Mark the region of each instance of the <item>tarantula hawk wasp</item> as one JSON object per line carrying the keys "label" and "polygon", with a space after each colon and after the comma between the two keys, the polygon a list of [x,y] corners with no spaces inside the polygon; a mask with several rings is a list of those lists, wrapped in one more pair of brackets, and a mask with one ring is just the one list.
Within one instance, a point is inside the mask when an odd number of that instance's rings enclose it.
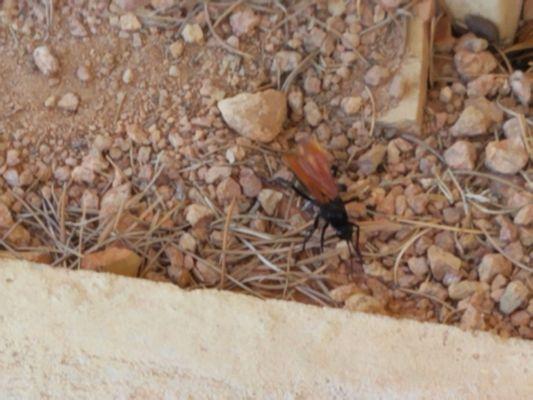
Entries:
{"label": "tarantula hawk wasp", "polygon": [[[322,147],[313,136],[295,145],[296,147],[282,156],[284,162],[294,174],[304,190],[294,184],[289,184],[300,196],[317,206],[319,210],[315,218],[313,226],[306,236],[303,245],[304,250],[307,242],[318,228],[320,217],[326,222],[321,231],[320,251],[323,251],[325,231],[331,225],[339,238],[346,241],[351,253],[353,248],[358,258],[362,259],[359,247],[359,226],[349,220],[345,205],[339,194],[339,189],[332,172],[333,157]],[[352,240],[355,231],[355,245]]]}

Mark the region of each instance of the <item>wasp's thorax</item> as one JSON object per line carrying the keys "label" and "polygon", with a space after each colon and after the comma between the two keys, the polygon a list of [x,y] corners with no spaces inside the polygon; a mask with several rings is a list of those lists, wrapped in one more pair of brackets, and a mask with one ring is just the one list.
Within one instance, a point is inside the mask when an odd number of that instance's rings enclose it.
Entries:
{"label": "wasp's thorax", "polygon": [[338,196],[336,199],[330,202],[320,205],[320,215],[327,221],[328,221],[335,230],[337,234],[341,239],[348,240],[352,239],[353,228],[349,221],[347,213],[344,205],[341,199]]}

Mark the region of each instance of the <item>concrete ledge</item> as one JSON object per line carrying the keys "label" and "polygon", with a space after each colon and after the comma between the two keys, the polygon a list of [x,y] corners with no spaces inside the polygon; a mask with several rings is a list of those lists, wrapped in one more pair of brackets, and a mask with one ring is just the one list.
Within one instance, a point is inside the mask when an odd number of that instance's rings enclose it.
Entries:
{"label": "concrete ledge", "polygon": [[242,295],[213,291],[185,292],[172,285],[89,272],[57,270],[25,262],[1,260],[0,272],[0,399],[76,398],[85,399],[168,399],[181,398],[356,399],[477,399],[481,398],[508,399],[533,398],[533,342],[500,339],[489,334],[472,334],[450,327],[314,307],[278,301],[263,301]]}

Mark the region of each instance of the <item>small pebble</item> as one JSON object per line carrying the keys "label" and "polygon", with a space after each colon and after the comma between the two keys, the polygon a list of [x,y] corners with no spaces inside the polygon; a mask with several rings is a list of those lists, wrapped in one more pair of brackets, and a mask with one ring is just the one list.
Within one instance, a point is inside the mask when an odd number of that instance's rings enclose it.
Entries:
{"label": "small pebble", "polygon": [[477,159],[477,156],[475,147],[472,143],[468,141],[461,140],[456,142],[444,152],[444,157],[446,162],[451,168],[458,169],[473,170]]}
{"label": "small pebble", "polygon": [[80,102],[79,97],[75,94],[71,92],[69,92],[62,96],[59,100],[57,104],[58,107],[64,110],[72,112],[76,112],[78,108]]}
{"label": "small pebble", "polygon": [[119,24],[121,30],[130,32],[137,31],[142,27],[140,22],[136,16],[136,15],[130,12],[127,13],[120,16]]}
{"label": "small pebble", "polygon": [[389,77],[390,73],[388,69],[379,65],[375,65],[368,70],[364,77],[364,82],[371,86],[378,86],[382,82]]}
{"label": "small pebble", "polygon": [[289,72],[295,69],[300,63],[302,59],[302,55],[296,51],[292,51],[282,50],[277,53],[274,57],[274,61],[272,65],[273,70],[278,70],[281,72]]}
{"label": "small pebble", "polygon": [[308,124],[314,127],[318,125],[322,120],[322,114],[319,108],[316,103],[312,100],[307,100],[304,107],[304,112],[305,118]]}
{"label": "small pebble", "polygon": [[40,46],[35,48],[33,52],[33,57],[34,61],[38,68],[43,74],[48,76],[57,73],[59,69],[59,63],[57,59],[51,52],[48,46]]}
{"label": "small pebble", "polygon": [[183,38],[186,43],[195,43],[197,44],[202,43],[204,36],[203,37],[203,32],[199,24],[186,24],[181,34]]}
{"label": "small pebble", "polygon": [[262,189],[258,196],[258,199],[262,207],[266,214],[270,216],[274,215],[277,207],[279,203],[283,198],[283,194],[277,191],[269,189]]}
{"label": "small pebble", "polygon": [[487,144],[485,151],[485,165],[494,172],[505,174],[514,174],[523,169],[528,164],[528,155],[526,150],[522,144],[510,139],[507,139],[499,141],[492,141]]}
{"label": "small pebble", "polygon": [[374,145],[370,149],[358,158],[357,163],[358,168],[359,172],[365,175],[369,175],[375,172],[379,166],[383,161],[387,151],[387,147],[382,144],[378,143]]}
{"label": "small pebble", "polygon": [[476,136],[486,134],[490,125],[490,121],[486,117],[484,113],[474,106],[467,106],[462,112],[455,124],[454,124],[450,130],[453,136]]}
{"label": "small pebble", "polygon": [[442,279],[446,273],[458,273],[461,269],[462,265],[462,261],[451,253],[444,250],[437,246],[433,245],[428,248],[427,254],[431,270],[434,277],[438,280],[442,280]]}
{"label": "small pebble", "polygon": [[361,109],[362,103],[362,98],[360,97],[346,97],[342,99],[341,103],[341,107],[346,115],[353,115],[357,113]]}
{"label": "small pebble", "polygon": [[328,0],[327,4],[328,12],[333,16],[339,16],[341,15],[345,12],[346,8],[346,1],[344,0]]}
{"label": "small pebble", "polygon": [[529,295],[529,291],[527,287],[520,281],[511,281],[507,286],[504,291],[499,301],[499,308],[502,313],[506,314],[510,314],[516,310],[521,306],[526,303]]}
{"label": "small pebble", "polygon": [[133,76],[132,70],[129,68],[128,68],[124,70],[122,77],[122,81],[126,84],[128,84],[132,82]]}
{"label": "small pebble", "polygon": [[489,51],[484,51],[476,53],[465,50],[459,50],[454,57],[455,66],[461,77],[467,81],[474,79],[482,75],[490,73],[498,67],[498,63],[495,57]]}
{"label": "small pebble", "polygon": [[200,222],[210,218],[214,216],[213,211],[209,208],[201,204],[190,204],[186,209],[185,213],[185,217],[187,221],[192,227],[196,226]]}
{"label": "small pebble", "polygon": [[182,41],[178,40],[169,45],[169,51],[172,57],[176,58],[180,57],[183,53],[184,49],[184,45]]}
{"label": "small pebble", "polygon": [[259,24],[260,20],[259,16],[255,14],[253,10],[249,8],[246,8],[243,10],[232,13],[229,20],[232,31],[235,36],[239,37],[243,35],[250,35]]}
{"label": "small pebble", "polygon": [[89,70],[86,66],[82,65],[83,66],[79,66],[76,71],[76,75],[79,80],[83,82],[88,82],[91,78],[91,74]]}

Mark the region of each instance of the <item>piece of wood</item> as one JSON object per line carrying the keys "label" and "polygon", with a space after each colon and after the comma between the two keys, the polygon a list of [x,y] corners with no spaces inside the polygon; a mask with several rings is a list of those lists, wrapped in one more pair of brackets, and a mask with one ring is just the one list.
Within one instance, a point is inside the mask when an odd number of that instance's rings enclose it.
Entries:
{"label": "piece of wood", "polygon": [[487,333],[468,333],[453,327],[317,307],[282,301],[263,301],[248,296],[213,290],[182,291],[174,285],[87,271],[56,269],[22,261],[0,260],[0,399],[7,399],[267,399],[486,399],[528,399],[533,392],[533,342],[515,339],[505,340]]}
{"label": "piece of wood", "polygon": [[427,92],[427,85],[429,61],[429,27],[427,22],[418,17],[414,17],[409,20],[407,31],[407,39],[405,55],[397,74],[403,77],[405,84],[405,91],[397,106],[388,110],[378,118],[378,123],[384,126],[391,127],[406,131],[420,132],[423,119],[423,115]]}

